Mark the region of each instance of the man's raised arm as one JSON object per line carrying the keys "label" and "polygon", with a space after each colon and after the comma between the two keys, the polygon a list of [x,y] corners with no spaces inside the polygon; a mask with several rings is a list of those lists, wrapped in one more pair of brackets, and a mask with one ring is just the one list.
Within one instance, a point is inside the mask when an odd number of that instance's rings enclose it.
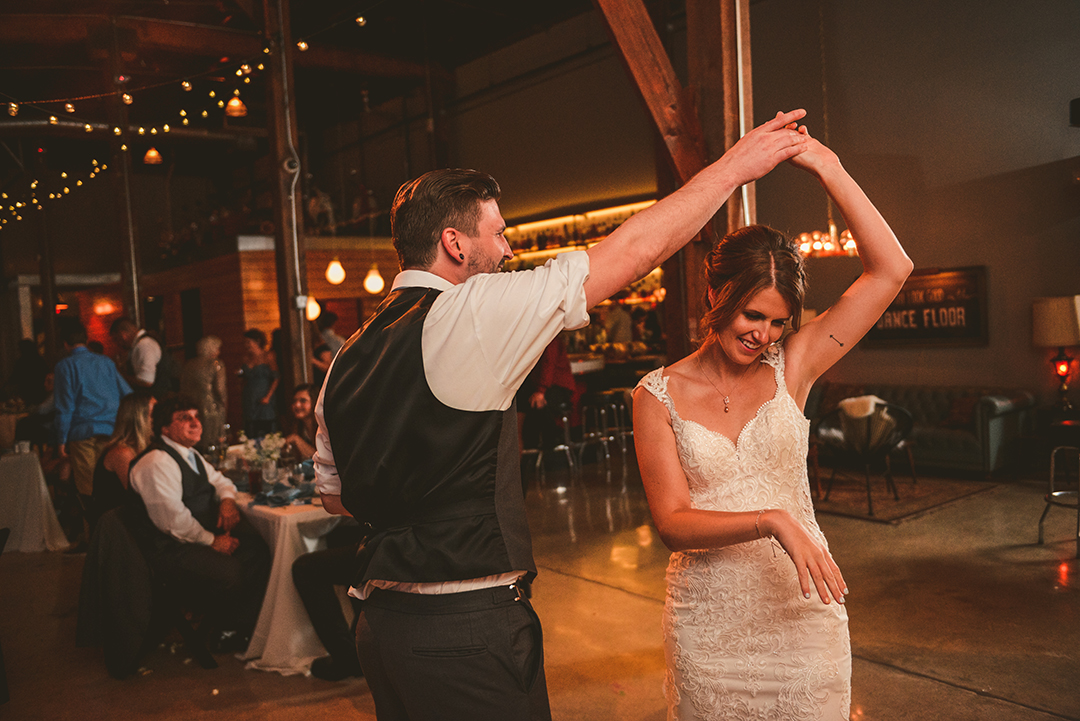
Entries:
{"label": "man's raised arm", "polygon": [[749,132],[719,159],[693,177],[685,186],[625,222],[606,239],[589,249],[590,275],[585,284],[586,299],[590,308],[650,272],[692,239],[738,187],[766,175],[777,165],[805,150],[807,140],[797,129],[784,127],[804,117],[806,111],[799,109],[782,114]]}

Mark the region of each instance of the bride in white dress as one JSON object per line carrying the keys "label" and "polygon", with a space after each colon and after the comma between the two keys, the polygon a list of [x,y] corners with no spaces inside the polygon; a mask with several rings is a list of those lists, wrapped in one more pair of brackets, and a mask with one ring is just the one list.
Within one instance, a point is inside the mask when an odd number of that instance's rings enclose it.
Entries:
{"label": "bride in white dress", "polygon": [[[832,308],[799,328],[805,283],[802,260],[794,243],[765,226],[751,226],[727,235],[706,260],[711,309],[703,320],[704,343],[693,355],[645,377],[635,392],[634,425],[639,466],[657,531],[671,551],[663,628],[668,671],[665,687],[670,719],[845,720],[849,718],[851,661],[845,602],[848,589],[814,517],[806,471],[809,422],[801,412],[812,384],[868,331],[898,293],[913,266],[886,222],[830,150],[808,136],[807,150],[788,161],[817,178],[841,211],[856,242],[864,271]],[[796,332],[777,342],[789,321]]]}

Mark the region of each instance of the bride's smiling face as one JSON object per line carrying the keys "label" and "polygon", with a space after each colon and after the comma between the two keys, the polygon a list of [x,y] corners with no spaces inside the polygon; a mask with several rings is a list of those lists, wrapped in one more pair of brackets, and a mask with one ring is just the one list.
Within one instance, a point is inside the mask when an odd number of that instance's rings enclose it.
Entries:
{"label": "bride's smiling face", "polygon": [[729,324],[716,333],[715,340],[728,358],[734,362],[743,365],[751,363],[772,343],[779,339],[786,323],[791,317],[791,308],[774,286],[763,290],[752,296],[746,304],[733,318]]}

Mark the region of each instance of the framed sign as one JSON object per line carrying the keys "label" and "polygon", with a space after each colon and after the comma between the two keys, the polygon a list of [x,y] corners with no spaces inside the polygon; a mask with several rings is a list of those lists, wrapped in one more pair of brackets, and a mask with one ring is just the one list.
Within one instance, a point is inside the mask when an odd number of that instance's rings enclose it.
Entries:
{"label": "framed sign", "polygon": [[924,346],[976,346],[988,344],[988,321],[985,265],[947,270],[931,269],[918,269],[913,272],[894,301],[864,338],[862,344],[867,347]]}

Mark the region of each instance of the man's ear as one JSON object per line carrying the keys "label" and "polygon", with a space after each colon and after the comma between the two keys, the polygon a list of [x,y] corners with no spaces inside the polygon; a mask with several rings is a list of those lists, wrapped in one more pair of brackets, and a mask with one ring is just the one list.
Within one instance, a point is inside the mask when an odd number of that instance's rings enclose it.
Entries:
{"label": "man's ear", "polygon": [[443,248],[450,257],[455,260],[464,260],[464,253],[460,243],[461,234],[455,229],[451,227],[446,227],[442,232],[440,236],[440,243]]}

